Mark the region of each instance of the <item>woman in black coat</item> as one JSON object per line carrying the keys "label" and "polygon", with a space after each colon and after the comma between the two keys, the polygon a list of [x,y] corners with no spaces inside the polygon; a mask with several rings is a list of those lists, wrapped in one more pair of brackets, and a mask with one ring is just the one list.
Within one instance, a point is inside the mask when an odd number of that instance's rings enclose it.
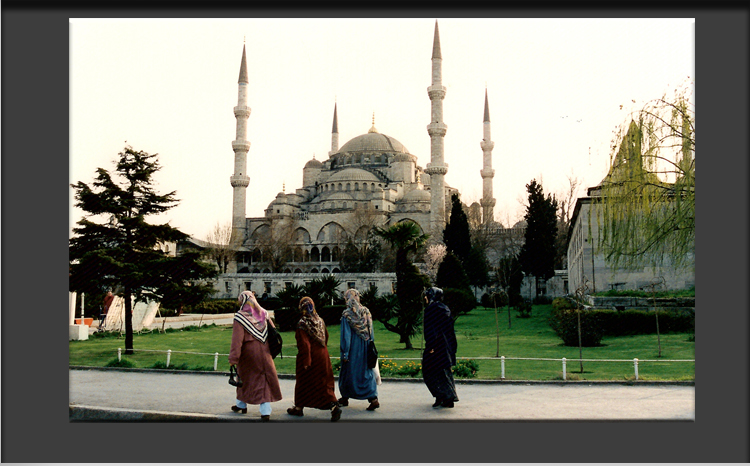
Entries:
{"label": "woman in black coat", "polygon": [[436,400],[432,407],[436,408],[441,407],[450,408],[454,407],[454,402],[459,401],[457,396],[451,367],[456,365],[456,356],[457,344],[451,311],[442,301],[444,292],[439,288],[433,287],[425,291],[424,296],[427,303],[424,316],[424,328],[425,348],[422,361],[422,368],[423,378],[427,387]]}

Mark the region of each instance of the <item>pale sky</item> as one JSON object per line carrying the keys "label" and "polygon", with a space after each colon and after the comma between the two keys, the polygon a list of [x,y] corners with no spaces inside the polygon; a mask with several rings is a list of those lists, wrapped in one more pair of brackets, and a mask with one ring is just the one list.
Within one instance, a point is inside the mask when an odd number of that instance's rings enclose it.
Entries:
{"label": "pale sky", "polygon": [[[233,161],[232,141],[236,134],[237,85],[243,42],[247,49],[249,82],[248,167],[247,217],[260,217],[284,185],[287,193],[301,187],[303,165],[313,157],[324,162],[329,156],[334,102],[338,108],[339,146],[370,129],[374,112],[375,128],[401,142],[424,168],[430,161],[430,140],[426,127],[430,121],[431,50],[436,19],[440,30],[443,84],[448,89],[444,101],[446,184],[461,190],[463,202],[479,201],[482,195],[482,152],[484,92],[489,95],[493,148],[495,219],[509,225],[523,218],[527,183],[534,179],[542,183],[545,193],[564,194],[570,175],[582,181],[581,196],[607,174],[613,130],[625,123],[629,112],[694,78],[694,19],[475,19],[467,18],[331,19],[70,19],[70,182],[93,182],[97,166],[114,172],[114,160],[125,145],[158,155],[162,169],[155,176],[157,192],[175,191],[180,205],[150,222],[167,223],[201,240],[217,225],[231,223]],[[70,190],[70,228],[82,217]]]}

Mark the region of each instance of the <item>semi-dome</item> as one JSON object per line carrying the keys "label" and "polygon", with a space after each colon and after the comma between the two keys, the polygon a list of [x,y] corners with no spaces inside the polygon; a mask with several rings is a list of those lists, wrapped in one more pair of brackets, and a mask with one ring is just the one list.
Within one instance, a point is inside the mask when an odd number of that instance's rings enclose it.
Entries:
{"label": "semi-dome", "polygon": [[339,149],[339,153],[348,152],[373,151],[383,151],[401,153],[408,153],[408,150],[398,141],[394,138],[377,132],[368,132],[368,133],[357,136],[346,143]]}
{"label": "semi-dome", "polygon": [[324,183],[335,182],[348,182],[352,181],[359,182],[380,182],[379,178],[374,174],[366,170],[357,168],[346,168],[335,173],[328,178]]}
{"label": "semi-dome", "polygon": [[406,194],[401,201],[406,203],[410,202],[430,202],[431,198],[430,192],[422,189],[414,189]]}

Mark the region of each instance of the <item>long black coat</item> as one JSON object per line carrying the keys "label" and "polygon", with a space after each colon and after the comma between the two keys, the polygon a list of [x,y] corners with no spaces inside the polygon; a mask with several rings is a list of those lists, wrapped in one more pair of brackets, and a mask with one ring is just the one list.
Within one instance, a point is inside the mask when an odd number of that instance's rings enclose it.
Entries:
{"label": "long black coat", "polygon": [[424,327],[425,347],[422,364],[424,370],[432,370],[449,368],[456,365],[456,360],[457,342],[454,327],[454,323],[449,309],[444,303],[432,301],[425,310],[424,321]]}

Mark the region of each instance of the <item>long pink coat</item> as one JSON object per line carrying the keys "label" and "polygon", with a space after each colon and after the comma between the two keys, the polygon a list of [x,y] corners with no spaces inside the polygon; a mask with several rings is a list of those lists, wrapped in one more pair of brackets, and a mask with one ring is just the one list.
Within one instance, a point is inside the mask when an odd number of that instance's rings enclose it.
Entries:
{"label": "long pink coat", "polygon": [[[281,400],[282,396],[275,366],[269,349],[268,342],[262,343],[246,331],[241,324],[236,321],[233,324],[233,331],[229,359],[229,363],[237,366],[238,373],[243,381],[243,386],[236,389],[237,399],[246,403],[256,405],[266,402],[275,402]],[[273,325],[271,320],[267,318],[267,325]]]}

